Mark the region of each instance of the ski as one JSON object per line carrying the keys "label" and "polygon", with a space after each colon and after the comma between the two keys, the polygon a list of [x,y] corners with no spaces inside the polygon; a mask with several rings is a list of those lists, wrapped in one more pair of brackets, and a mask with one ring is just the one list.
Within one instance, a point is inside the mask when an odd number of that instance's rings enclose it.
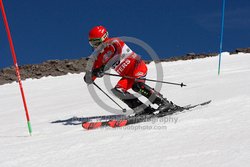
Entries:
{"label": "ski", "polygon": [[157,118],[166,116],[171,115],[178,112],[183,112],[189,110],[190,110],[199,106],[204,106],[212,102],[210,100],[208,101],[194,105],[189,105],[182,107],[179,108],[175,110],[166,112],[160,112],[156,114],[145,115],[133,116],[126,116],[122,118],[106,120],[104,121],[94,121],[90,122],[88,121],[82,122],[82,127],[87,130],[96,129],[102,127],[108,126],[113,128],[126,126],[129,125],[138,123],[142,122],[146,122],[153,118]]}
{"label": "ski", "polygon": [[81,123],[83,128],[87,130],[96,129],[100,127],[109,126],[110,119],[111,120],[121,120],[125,119],[126,116],[124,115],[116,115],[113,117],[109,116],[105,116],[104,119],[99,119],[101,120],[95,119],[86,120]]}
{"label": "ski", "polygon": [[159,117],[163,117],[167,115],[171,115],[177,112],[181,112],[185,111],[190,110],[197,107],[202,106],[209,105],[207,104],[211,103],[212,100],[210,100],[208,101],[194,105],[189,105],[185,106],[173,111],[160,113],[155,116]]}
{"label": "ski", "polygon": [[82,125],[83,128],[89,130],[90,129],[94,129],[98,128],[102,126],[103,122],[83,122]]}
{"label": "ski", "polygon": [[[130,117],[120,120],[112,120],[107,123],[110,127],[114,128],[116,127],[120,127],[132,124],[134,124],[142,122],[147,122],[151,120],[149,119],[162,117],[166,116],[171,115],[178,112],[182,112],[188,110],[190,110],[199,106],[203,106],[208,104],[211,103],[211,100],[208,101],[194,105],[190,105],[178,108],[178,109],[166,112],[162,112],[157,114],[147,115],[134,116]],[[110,123],[111,122],[113,123]],[[124,123],[125,122],[127,123]]]}

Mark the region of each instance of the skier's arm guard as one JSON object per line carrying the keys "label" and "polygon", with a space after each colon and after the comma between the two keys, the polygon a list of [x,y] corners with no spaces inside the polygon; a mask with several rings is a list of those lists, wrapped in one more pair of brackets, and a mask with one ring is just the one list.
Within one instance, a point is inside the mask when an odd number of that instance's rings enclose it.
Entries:
{"label": "skier's arm guard", "polygon": [[121,51],[122,53],[121,48],[122,48],[118,41],[116,40],[114,40],[110,42],[109,45],[111,45],[113,48],[113,52],[111,56],[109,58],[105,65],[104,71],[106,71],[111,68],[115,69],[114,68],[119,64],[120,64],[121,56]]}

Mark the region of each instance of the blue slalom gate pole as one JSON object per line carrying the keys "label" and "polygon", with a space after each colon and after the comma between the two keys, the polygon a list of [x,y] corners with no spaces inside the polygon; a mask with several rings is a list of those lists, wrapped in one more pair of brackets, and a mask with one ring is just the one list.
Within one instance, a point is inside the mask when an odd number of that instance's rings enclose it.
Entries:
{"label": "blue slalom gate pole", "polygon": [[218,74],[219,76],[220,74],[221,60],[221,55],[223,46],[223,42],[224,28],[224,22],[225,12],[225,8],[226,0],[223,0],[222,13],[221,27],[221,31],[220,44],[219,59]]}

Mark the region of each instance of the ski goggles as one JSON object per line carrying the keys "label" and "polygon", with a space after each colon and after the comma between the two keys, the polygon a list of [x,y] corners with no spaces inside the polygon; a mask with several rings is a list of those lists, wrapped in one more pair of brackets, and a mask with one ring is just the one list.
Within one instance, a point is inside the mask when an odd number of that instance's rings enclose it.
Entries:
{"label": "ski goggles", "polygon": [[92,47],[97,48],[108,36],[108,32],[107,32],[100,38],[93,38],[89,39],[89,43]]}
{"label": "ski goggles", "polygon": [[94,39],[89,39],[89,43],[92,47],[96,48],[103,42],[102,38],[92,38]]}

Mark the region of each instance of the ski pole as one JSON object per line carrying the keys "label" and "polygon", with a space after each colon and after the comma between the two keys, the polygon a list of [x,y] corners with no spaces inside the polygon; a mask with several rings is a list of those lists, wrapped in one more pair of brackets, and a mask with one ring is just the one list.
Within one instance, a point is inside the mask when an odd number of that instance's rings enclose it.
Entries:
{"label": "ski pole", "polygon": [[148,81],[155,82],[163,83],[167,84],[176,85],[183,87],[184,86],[188,86],[182,83],[179,84],[179,83],[168,82],[164,81],[160,81],[151,79],[143,78],[138,78],[127,76],[122,76],[115,74],[107,73],[103,73],[106,75],[120,77],[122,77],[130,79],[135,79]]}
{"label": "ski pole", "polygon": [[126,112],[126,109],[122,107],[111,97],[101,88],[94,82],[93,83],[94,87],[95,86],[102,92],[110,99],[120,108],[121,108],[123,112]]}

